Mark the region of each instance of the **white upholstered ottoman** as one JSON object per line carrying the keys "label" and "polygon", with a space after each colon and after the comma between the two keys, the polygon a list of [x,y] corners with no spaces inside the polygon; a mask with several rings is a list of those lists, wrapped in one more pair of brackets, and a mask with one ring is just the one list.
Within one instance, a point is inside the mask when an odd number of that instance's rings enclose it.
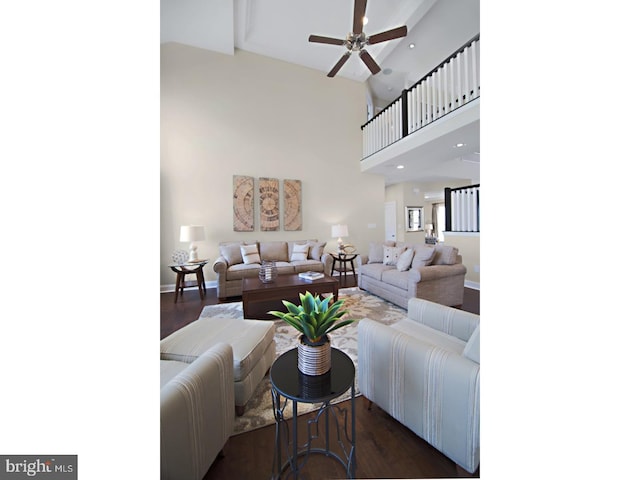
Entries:
{"label": "white upholstered ottoman", "polygon": [[268,371],[275,358],[274,323],[269,321],[235,319],[203,318],[191,323],[171,334],[160,342],[161,360],[174,360],[191,363],[212,346],[221,342],[230,344],[233,351],[235,408],[237,416],[243,415],[245,406],[255,391],[258,384]]}

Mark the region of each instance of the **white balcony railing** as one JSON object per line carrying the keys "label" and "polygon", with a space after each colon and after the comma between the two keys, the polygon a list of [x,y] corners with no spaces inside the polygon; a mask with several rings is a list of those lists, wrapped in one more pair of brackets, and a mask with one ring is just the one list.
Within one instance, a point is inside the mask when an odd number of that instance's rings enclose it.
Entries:
{"label": "white balcony railing", "polygon": [[363,159],[377,152],[462,106],[478,98],[480,94],[479,76],[480,60],[480,40],[478,35],[468,42],[407,90],[403,91],[402,95],[361,127],[363,132]]}

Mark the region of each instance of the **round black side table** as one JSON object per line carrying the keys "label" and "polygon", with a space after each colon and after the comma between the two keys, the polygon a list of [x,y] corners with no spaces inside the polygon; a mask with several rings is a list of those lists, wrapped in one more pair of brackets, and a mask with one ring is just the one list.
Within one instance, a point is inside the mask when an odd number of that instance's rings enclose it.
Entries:
{"label": "round black side table", "polygon": [[[310,454],[321,454],[339,461],[344,467],[348,478],[355,478],[356,462],[355,383],[355,367],[349,356],[340,350],[331,348],[331,370],[322,376],[310,376],[302,374],[297,367],[297,349],[289,350],[276,359],[271,368],[273,410],[276,421],[276,447],[272,478],[279,478],[290,466],[293,478],[297,478],[300,471],[305,465]],[[323,403],[315,417],[307,423],[307,442],[298,448],[297,408],[298,402],[309,403]],[[348,409],[330,403],[344,393],[351,387],[351,434],[349,439],[348,424]],[[288,424],[283,415],[289,399],[292,404],[292,437],[290,445]],[[320,420],[324,416],[324,448],[312,447],[313,440],[320,440]],[[335,452],[330,449],[330,430],[335,425],[335,433],[341,452]],[[284,442],[286,460],[283,465],[281,447]],[[341,433],[340,422],[341,416],[343,421],[344,439]],[[314,430],[318,435],[312,435],[312,424],[316,426]],[[302,460],[299,464],[299,456]]]}

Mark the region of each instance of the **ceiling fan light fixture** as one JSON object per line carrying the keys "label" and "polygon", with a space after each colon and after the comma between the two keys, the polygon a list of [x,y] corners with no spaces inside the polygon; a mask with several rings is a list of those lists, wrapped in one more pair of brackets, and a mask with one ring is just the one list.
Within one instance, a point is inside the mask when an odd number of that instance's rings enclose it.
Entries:
{"label": "ceiling fan light fixture", "polygon": [[[311,42],[338,45],[344,45],[347,49],[347,53],[358,52],[361,59],[373,75],[377,74],[381,69],[377,63],[365,49],[366,45],[371,45],[407,36],[408,31],[407,26],[397,27],[368,37],[363,31],[363,26],[369,22],[365,14],[367,0],[354,0],[353,27],[352,31],[347,35],[345,40],[341,40],[333,38],[316,35],[309,35],[309,41]],[[328,76],[333,78],[349,57],[343,56],[329,73]]]}

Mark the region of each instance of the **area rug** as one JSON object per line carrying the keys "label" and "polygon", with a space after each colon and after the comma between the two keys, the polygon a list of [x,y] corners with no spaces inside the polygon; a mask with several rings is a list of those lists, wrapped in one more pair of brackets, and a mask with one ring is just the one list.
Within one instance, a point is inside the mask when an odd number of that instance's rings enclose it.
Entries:
{"label": "area rug", "polygon": [[[406,317],[406,310],[357,288],[358,287],[339,289],[339,298],[345,301],[344,307],[349,311],[345,318],[357,320],[355,322],[330,334],[332,346],[345,352],[353,361],[356,368],[356,394],[359,394],[357,383],[357,322],[364,317],[377,321],[386,325],[390,325]],[[271,386],[269,375],[263,378],[246,407],[244,415],[235,418],[234,435],[247,432],[275,423],[272,407]],[[275,327],[276,357],[289,350],[296,347],[299,334],[295,329],[284,322],[274,318]],[[205,306],[199,318],[243,318],[242,302]],[[298,416],[319,409],[321,404],[298,403]],[[350,391],[348,391],[335,401],[341,401],[350,398]],[[292,408],[288,406],[285,410],[285,418],[291,418]]]}

